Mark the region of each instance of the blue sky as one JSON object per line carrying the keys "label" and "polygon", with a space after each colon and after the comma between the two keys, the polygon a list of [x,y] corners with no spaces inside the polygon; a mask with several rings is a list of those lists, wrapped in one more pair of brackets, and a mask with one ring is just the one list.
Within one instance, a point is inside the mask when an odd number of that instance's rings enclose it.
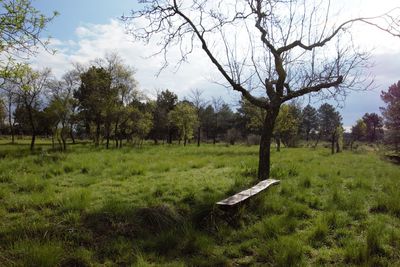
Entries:
{"label": "blue sky", "polygon": [[112,19],[118,19],[124,14],[129,14],[130,10],[138,7],[137,1],[133,0],[79,0],[36,0],[32,2],[36,8],[45,14],[50,15],[54,11],[58,11],[60,14],[52,23],[48,25],[47,30],[48,34],[55,38],[65,40],[77,40],[77,36],[75,32],[77,27],[86,24],[103,24],[107,23]]}
{"label": "blue sky", "polygon": [[[158,47],[153,43],[146,47],[141,43],[133,42],[126,33],[124,26],[119,19],[123,14],[129,14],[130,10],[139,8],[139,4],[134,0],[38,0],[34,0],[33,5],[45,14],[50,14],[54,11],[61,13],[52,23],[48,25],[46,35],[50,35],[53,39],[53,47],[59,51],[54,56],[42,51],[34,61],[37,67],[51,67],[55,76],[60,76],[71,67],[74,62],[86,64],[92,60],[103,57],[107,52],[118,52],[126,63],[136,68],[136,77],[140,85],[140,88],[150,95],[154,95],[157,90],[168,88],[178,94],[181,99],[190,94],[190,90],[197,88],[204,90],[204,96],[209,99],[221,96],[226,102],[235,103],[241,96],[216,84],[216,80],[221,81],[218,72],[200,50],[189,56],[188,63],[182,65],[178,71],[171,67],[165,70],[159,77],[155,77],[160,67],[160,58],[146,58]],[[376,89],[372,91],[351,93],[347,98],[343,109],[341,109],[344,125],[348,127],[352,125],[367,112],[379,112],[379,107],[383,105],[380,96],[380,90],[387,90],[388,86],[400,79],[400,40],[383,35],[372,34],[367,31],[356,32],[356,37],[361,39],[375,49],[372,59],[376,64],[371,70],[372,74],[376,76]],[[398,0],[382,0],[378,7],[375,0],[336,0],[335,3],[341,3],[352,17],[367,14],[376,14],[398,4]],[[171,53],[171,59],[175,53]],[[321,102],[314,105],[319,106]]]}

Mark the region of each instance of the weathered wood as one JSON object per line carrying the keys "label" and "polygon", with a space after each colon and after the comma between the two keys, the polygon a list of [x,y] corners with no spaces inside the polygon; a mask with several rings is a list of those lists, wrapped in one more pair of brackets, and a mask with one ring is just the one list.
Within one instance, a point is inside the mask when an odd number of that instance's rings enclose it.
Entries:
{"label": "weathered wood", "polygon": [[234,195],[216,203],[217,205],[232,206],[244,201],[245,200],[257,194],[271,186],[280,183],[280,180],[268,179],[260,182],[256,185],[250,188],[240,192]]}

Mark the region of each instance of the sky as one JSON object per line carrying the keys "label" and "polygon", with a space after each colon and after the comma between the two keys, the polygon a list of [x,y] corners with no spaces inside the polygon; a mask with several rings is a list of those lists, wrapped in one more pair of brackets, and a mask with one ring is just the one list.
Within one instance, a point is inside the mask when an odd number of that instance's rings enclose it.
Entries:
{"label": "sky", "polygon": [[[221,97],[234,107],[241,96],[214,82],[219,79],[217,71],[201,50],[196,51],[189,56],[188,61],[177,70],[173,66],[169,67],[156,77],[161,65],[161,57],[149,57],[157,48],[156,44],[151,43],[147,46],[141,42],[136,42],[126,33],[124,25],[119,19],[123,14],[129,14],[130,10],[140,8],[140,4],[133,0],[70,0],[66,1],[56,0],[34,0],[33,5],[42,12],[49,15],[54,11],[61,13],[48,26],[44,35],[51,37],[51,47],[57,50],[56,54],[52,55],[44,51],[40,52],[33,62],[36,67],[51,67],[54,75],[60,77],[68,70],[72,68],[72,63],[77,62],[85,64],[94,59],[103,57],[106,53],[117,52],[125,61],[129,65],[136,69],[136,77],[142,90],[151,96],[156,94],[156,90],[170,89],[175,92],[181,99],[190,95],[190,91],[194,89],[204,90],[204,98]],[[375,65],[369,70],[375,78],[374,90],[350,93],[340,110],[345,128],[349,128],[353,124],[367,112],[379,112],[379,107],[383,106],[380,96],[380,92],[387,89],[390,85],[400,80],[400,39],[361,27],[355,34],[355,38],[362,40],[366,47],[372,50],[372,61]],[[384,12],[400,4],[398,0],[380,0],[378,6],[376,0],[337,0],[333,3],[340,6],[342,18],[349,17],[376,15]],[[321,103],[314,104],[317,108]]]}

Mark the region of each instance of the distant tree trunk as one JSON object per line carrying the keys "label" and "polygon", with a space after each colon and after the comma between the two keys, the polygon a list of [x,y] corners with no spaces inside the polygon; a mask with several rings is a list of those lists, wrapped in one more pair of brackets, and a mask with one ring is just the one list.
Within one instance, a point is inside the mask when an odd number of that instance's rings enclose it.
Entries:
{"label": "distant tree trunk", "polygon": [[184,146],[186,146],[187,142],[187,136],[185,134],[184,139]]}
{"label": "distant tree trunk", "polygon": [[69,134],[72,140],[72,143],[75,144],[75,139],[73,131],[73,125],[71,122],[70,127],[70,129]]}
{"label": "distant tree trunk", "polygon": [[11,143],[13,144],[15,143],[14,130],[14,126],[12,122],[12,116],[11,109],[12,103],[10,98],[8,105],[8,120],[10,129],[11,139]]}
{"label": "distant tree trunk", "polygon": [[62,124],[61,135],[62,147],[63,151],[66,151],[67,149],[67,144],[65,136],[65,128],[64,124]]}
{"label": "distant tree trunk", "polygon": [[315,144],[314,143],[313,149],[316,149],[320,140],[321,136],[321,133],[319,133]]}
{"label": "distant tree trunk", "polygon": [[118,119],[117,119],[115,124],[114,131],[114,136],[116,148],[118,148],[119,144],[118,143]]}
{"label": "distant tree trunk", "polygon": [[271,141],[273,137],[273,131],[276,119],[278,115],[280,107],[280,103],[276,103],[271,105],[271,107],[267,109],[267,113],[264,119],[263,128],[262,128],[260,144],[259,153],[258,179],[263,180],[268,179],[270,175],[270,157]]}
{"label": "distant tree trunk", "polygon": [[277,148],[277,152],[280,152],[281,142],[280,138],[278,137],[276,138]]}
{"label": "distant tree trunk", "polygon": [[33,118],[32,109],[30,105],[27,104],[29,103],[25,103],[27,108],[29,120],[30,122],[32,134],[31,140],[30,149],[32,152],[34,149],[35,142],[36,136],[36,127],[35,127]]}
{"label": "distant tree trunk", "polygon": [[199,147],[200,146],[201,136],[201,127],[199,126],[197,130],[197,146]]}
{"label": "distant tree trunk", "polygon": [[96,124],[95,142],[95,147],[98,147],[99,146],[100,134],[100,124],[98,121]]}
{"label": "distant tree trunk", "polygon": [[54,130],[53,133],[51,137],[52,143],[52,149],[54,150],[55,149],[55,145],[54,134]]}
{"label": "distant tree trunk", "polygon": [[340,153],[341,151],[339,141],[338,139],[336,142],[336,153]]}
{"label": "distant tree trunk", "polygon": [[335,141],[336,137],[335,133],[333,133],[331,139],[331,154],[334,154],[335,152]]}

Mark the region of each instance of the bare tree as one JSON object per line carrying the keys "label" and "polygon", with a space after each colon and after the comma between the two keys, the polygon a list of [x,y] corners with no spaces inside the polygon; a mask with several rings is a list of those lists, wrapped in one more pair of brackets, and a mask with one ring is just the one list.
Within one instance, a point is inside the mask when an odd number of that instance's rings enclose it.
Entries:
{"label": "bare tree", "polygon": [[224,1],[198,0],[143,0],[144,7],[140,10],[132,12],[131,16],[123,17],[129,32],[139,39],[146,41],[157,41],[161,46],[160,53],[166,57],[168,51],[178,46],[180,54],[179,64],[187,60],[188,55],[195,49],[201,48],[231,88],[241,93],[244,98],[254,105],[266,110],[260,142],[258,178],[265,179],[269,177],[270,169],[270,148],[273,130],[280,107],[283,103],[307,94],[338,97],[345,96],[349,89],[359,89],[363,81],[362,70],[368,67],[368,54],[357,47],[353,42],[351,28],[357,23],[363,23],[387,32],[395,36],[399,36],[400,23],[395,14],[397,9],[377,17],[362,17],[346,20],[339,24],[332,20],[334,14],[330,1],[290,0],[230,0]]}
{"label": "bare tree", "polygon": [[214,112],[214,117],[215,115],[214,122],[214,126],[213,143],[215,146],[216,142],[216,141],[218,133],[219,121],[219,114],[224,104],[224,102],[222,98],[220,97],[217,98],[213,96],[211,101]]}

